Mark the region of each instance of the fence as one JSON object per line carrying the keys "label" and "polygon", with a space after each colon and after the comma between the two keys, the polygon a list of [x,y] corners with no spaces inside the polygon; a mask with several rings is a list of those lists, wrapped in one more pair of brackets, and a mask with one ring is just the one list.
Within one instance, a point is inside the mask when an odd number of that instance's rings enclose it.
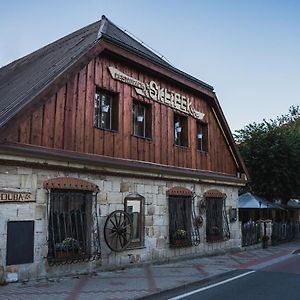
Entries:
{"label": "fence", "polygon": [[274,222],[272,226],[272,240],[273,242],[277,242],[288,241],[296,238],[300,238],[300,223],[298,222],[291,223],[281,222]]}
{"label": "fence", "polygon": [[247,246],[257,244],[262,241],[261,239],[264,234],[268,235],[272,239],[272,243],[289,241],[300,237],[300,222],[286,223],[288,222],[272,222],[272,225],[270,227],[270,220],[263,221],[262,220],[258,221],[249,221],[242,224],[242,246]]}
{"label": "fence", "polygon": [[254,221],[249,221],[247,222],[242,224],[242,246],[247,246],[256,244],[260,242],[261,238],[261,232],[262,228],[261,223],[258,223]]}

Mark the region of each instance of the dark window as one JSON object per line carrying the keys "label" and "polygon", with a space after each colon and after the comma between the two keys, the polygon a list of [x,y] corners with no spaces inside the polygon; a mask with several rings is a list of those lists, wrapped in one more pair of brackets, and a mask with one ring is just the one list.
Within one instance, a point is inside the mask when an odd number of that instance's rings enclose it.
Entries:
{"label": "dark window", "polygon": [[133,226],[133,231],[132,240],[129,246],[130,247],[139,247],[144,245],[144,199],[142,196],[138,195],[134,195],[130,196],[125,197],[125,210],[131,217],[132,222]]}
{"label": "dark window", "polygon": [[115,131],[118,130],[118,105],[117,96],[111,93],[98,89],[97,88],[95,95],[94,109],[95,113],[94,126],[98,128]]}
{"label": "dark window", "polygon": [[192,225],[191,221],[192,209],[192,198],[184,196],[169,196],[169,233],[170,247],[177,247],[192,246]]}
{"label": "dark window", "polygon": [[188,118],[184,116],[178,114],[174,114],[174,141],[175,145],[188,147]]}
{"label": "dark window", "polygon": [[151,124],[152,126],[151,106],[138,101],[134,101],[133,104],[133,134],[136,136],[146,138],[151,138]]}
{"label": "dark window", "polygon": [[220,197],[207,197],[206,200],[206,237],[208,242],[227,240],[230,236],[228,223],[225,210],[225,199]]}
{"label": "dark window", "polygon": [[7,224],[7,250],[6,265],[15,265],[29,263],[33,263],[34,251],[34,221],[9,221]]}
{"label": "dark window", "polygon": [[208,133],[207,124],[203,123],[198,121],[197,124],[197,131],[196,135],[197,143],[197,148],[198,150],[207,152],[208,150]]}
{"label": "dark window", "polygon": [[49,226],[48,259],[53,260],[60,260],[65,261],[83,258],[88,258],[91,254],[91,244],[92,210],[92,202],[93,196],[90,192],[67,190],[51,190],[50,197]]}

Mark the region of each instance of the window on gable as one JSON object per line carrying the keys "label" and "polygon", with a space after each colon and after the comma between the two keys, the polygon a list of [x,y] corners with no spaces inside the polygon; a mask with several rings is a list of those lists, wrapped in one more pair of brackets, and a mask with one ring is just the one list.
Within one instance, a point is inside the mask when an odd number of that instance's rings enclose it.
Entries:
{"label": "window on gable", "polygon": [[139,101],[134,101],[133,104],[133,134],[138,137],[149,138],[151,138],[151,127],[152,123],[151,106],[146,104]]}
{"label": "window on gable", "polygon": [[118,130],[118,100],[116,95],[99,89],[97,89],[95,94],[94,111],[94,115],[95,117],[94,122],[94,126],[101,129],[116,131]]}
{"label": "window on gable", "polygon": [[124,207],[125,205],[125,210],[130,216],[132,221],[133,227],[132,241],[131,242],[129,246],[130,247],[140,247],[144,245],[144,199],[142,196],[138,195],[130,195],[125,198]]}
{"label": "window on gable", "polygon": [[206,124],[202,122],[197,121],[197,130],[196,135],[197,145],[197,149],[201,151],[207,152],[208,150],[208,131],[207,124]]}
{"label": "window on gable", "polygon": [[175,145],[181,146],[188,147],[188,118],[185,116],[184,116],[174,113],[174,141]]}

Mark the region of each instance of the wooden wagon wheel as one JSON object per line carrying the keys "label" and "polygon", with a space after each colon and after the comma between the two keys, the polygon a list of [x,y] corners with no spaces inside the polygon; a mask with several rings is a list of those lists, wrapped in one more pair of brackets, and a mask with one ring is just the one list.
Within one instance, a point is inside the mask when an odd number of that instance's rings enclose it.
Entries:
{"label": "wooden wagon wheel", "polygon": [[106,220],[104,227],[104,238],[107,245],[112,251],[119,252],[125,250],[129,245],[131,241],[132,237],[132,221],[129,214],[122,210],[116,210],[109,215]]}

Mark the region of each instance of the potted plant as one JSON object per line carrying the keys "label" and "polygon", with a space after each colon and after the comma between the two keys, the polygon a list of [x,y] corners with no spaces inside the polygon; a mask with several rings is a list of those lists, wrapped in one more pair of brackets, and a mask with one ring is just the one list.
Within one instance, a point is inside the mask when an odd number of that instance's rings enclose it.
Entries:
{"label": "potted plant", "polygon": [[179,229],[175,231],[172,237],[174,247],[175,246],[182,246],[186,243],[187,239],[187,234],[186,230],[180,229]]}
{"label": "potted plant", "polygon": [[80,249],[78,240],[75,239],[71,237],[66,237],[62,242],[58,243],[55,244],[55,248],[56,256],[58,257],[62,257],[67,256],[71,253],[78,253],[79,249]]}
{"label": "potted plant", "polygon": [[267,248],[268,246],[269,236],[265,235],[263,235],[262,238],[262,246],[263,248]]}

